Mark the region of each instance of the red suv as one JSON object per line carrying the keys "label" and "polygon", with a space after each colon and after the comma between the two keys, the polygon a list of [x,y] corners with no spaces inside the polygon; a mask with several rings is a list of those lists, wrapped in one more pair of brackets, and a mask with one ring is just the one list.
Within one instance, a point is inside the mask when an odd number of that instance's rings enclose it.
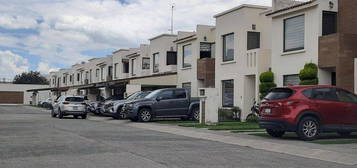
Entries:
{"label": "red suv", "polygon": [[265,97],[260,106],[260,113],[261,117],[259,121],[260,128],[265,128],[268,134],[274,137],[279,137],[283,136],[285,132],[296,132],[299,137],[304,140],[313,140],[317,138],[320,132],[336,132],[343,136],[347,136],[351,134],[351,132],[357,131],[357,96],[349,91],[331,86],[292,86],[292,87],[273,88],[269,94]]}

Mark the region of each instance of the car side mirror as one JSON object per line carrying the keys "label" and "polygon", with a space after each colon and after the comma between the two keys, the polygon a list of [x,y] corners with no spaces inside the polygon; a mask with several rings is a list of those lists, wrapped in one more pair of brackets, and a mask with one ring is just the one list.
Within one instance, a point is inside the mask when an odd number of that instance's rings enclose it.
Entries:
{"label": "car side mirror", "polygon": [[159,101],[163,100],[163,97],[157,97],[156,100]]}

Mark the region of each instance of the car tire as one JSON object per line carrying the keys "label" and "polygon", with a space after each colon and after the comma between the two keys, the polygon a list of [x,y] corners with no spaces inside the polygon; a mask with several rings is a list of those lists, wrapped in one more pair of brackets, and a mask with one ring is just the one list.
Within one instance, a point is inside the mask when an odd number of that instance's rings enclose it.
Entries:
{"label": "car tire", "polygon": [[200,117],[200,111],[198,107],[194,107],[192,110],[192,113],[191,120],[195,121],[199,121]]}
{"label": "car tire", "polygon": [[341,131],[337,132],[340,136],[345,137],[346,137],[350,136],[352,132],[348,131]]}
{"label": "car tire", "polygon": [[270,129],[266,129],[266,131],[269,135],[273,137],[278,138],[282,137],[285,133],[285,131],[275,130]]}
{"label": "car tire", "polygon": [[302,118],[298,125],[297,134],[298,135],[300,139],[307,141],[311,141],[317,139],[319,135],[320,131],[320,124],[318,120],[316,118],[312,117],[305,117],[303,118]]}
{"label": "car tire", "polygon": [[59,119],[63,119],[64,115],[63,117],[63,114],[59,108],[58,110],[58,117]]}
{"label": "car tire", "polygon": [[140,109],[138,114],[138,118],[140,122],[147,122],[151,121],[153,116],[152,117],[152,113],[150,109],[148,108],[144,108]]}
{"label": "car tire", "polygon": [[54,118],[57,116],[52,108],[51,113],[51,117]]}
{"label": "car tire", "polygon": [[81,118],[83,119],[87,119],[87,115],[85,114],[86,115],[82,115]]}

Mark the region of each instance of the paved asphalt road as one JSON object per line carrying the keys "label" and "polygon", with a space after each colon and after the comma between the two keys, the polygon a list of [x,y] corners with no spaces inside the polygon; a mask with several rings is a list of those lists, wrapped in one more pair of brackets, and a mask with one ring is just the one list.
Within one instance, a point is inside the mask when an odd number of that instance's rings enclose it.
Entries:
{"label": "paved asphalt road", "polygon": [[66,118],[61,120],[51,118],[49,113],[32,107],[22,106],[0,106],[0,168],[46,168],[50,167],[67,168],[111,168],[115,167],[122,168],[128,167],[141,168],[182,167],[182,168],[197,167],[207,168],[208,167],[218,168],[223,167],[243,167],[286,168],[299,167],[304,168],[308,167],[321,168],[330,167],[343,168],[347,166],[311,159],[309,159],[252,149],[245,147],[191,138],[130,127],[124,123],[122,124],[113,124],[96,121]]}

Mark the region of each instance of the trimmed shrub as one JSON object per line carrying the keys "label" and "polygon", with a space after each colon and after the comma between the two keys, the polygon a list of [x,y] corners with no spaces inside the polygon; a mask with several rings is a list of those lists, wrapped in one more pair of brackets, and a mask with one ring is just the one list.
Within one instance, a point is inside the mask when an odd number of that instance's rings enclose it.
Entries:
{"label": "trimmed shrub", "polygon": [[261,73],[260,78],[260,82],[263,82],[261,83],[266,82],[273,82],[274,80],[274,73],[270,71],[266,72]]}
{"label": "trimmed shrub", "polygon": [[299,74],[299,75],[300,81],[301,79],[300,85],[317,85],[319,81],[318,78],[318,68],[316,64],[312,63],[307,63],[306,65],[305,63],[304,69],[301,70]]}

